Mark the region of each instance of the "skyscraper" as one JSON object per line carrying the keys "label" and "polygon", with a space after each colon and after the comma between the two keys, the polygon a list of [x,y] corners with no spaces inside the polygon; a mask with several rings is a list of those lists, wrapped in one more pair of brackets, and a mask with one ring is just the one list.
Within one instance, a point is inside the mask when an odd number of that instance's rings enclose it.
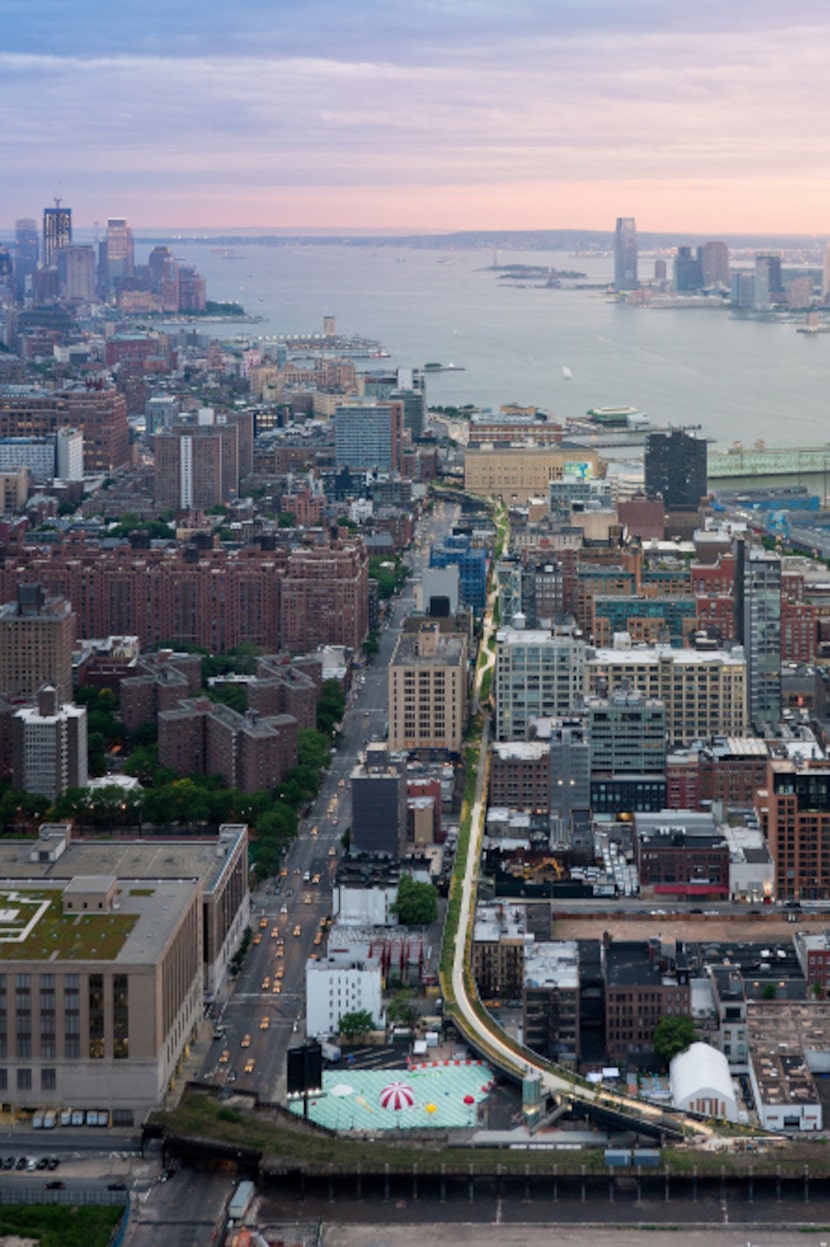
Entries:
{"label": "skyscraper", "polygon": [[645,454],[645,484],[647,495],[661,495],[668,510],[683,510],[696,508],[707,491],[707,443],[701,438],[695,437],[680,429],[672,429],[669,434],[653,433],[648,435]]}
{"label": "skyscraper", "polygon": [[769,723],[775,725],[780,721],[782,712],[781,657],[781,557],[749,544],[742,538],[735,542],[735,596],[736,634],[745,651],[747,670],[747,710],[750,721],[755,724]]}
{"label": "skyscraper", "polygon": [[44,209],[43,222],[43,267],[51,267],[57,264],[57,253],[62,247],[70,245],[72,241],[71,209],[61,207],[60,199],[56,198],[55,207]]}
{"label": "skyscraper", "polygon": [[132,232],[125,218],[110,218],[107,224],[106,248],[107,266],[107,280],[110,290],[114,284],[133,275],[134,269],[134,248]]}
{"label": "skyscraper", "polygon": [[39,237],[36,220],[27,218],[17,220],[15,228],[15,255],[14,264],[16,295],[19,300],[25,292],[26,281],[36,269],[39,257]]}
{"label": "skyscraper", "polygon": [[638,256],[636,223],[634,218],[617,218],[615,237],[615,291],[625,291],[636,290],[638,286]]}
{"label": "skyscraper", "polygon": [[727,245],[724,241],[708,241],[697,250],[701,261],[703,285],[708,288],[717,285],[729,288],[730,283],[730,274],[729,253]]}
{"label": "skyscraper", "polygon": [[760,310],[770,307],[772,303],[776,301],[775,297],[783,293],[783,286],[781,268],[781,255],[777,252],[758,252],[755,257],[754,308]]}
{"label": "skyscraper", "polygon": [[344,467],[354,471],[378,470],[384,472],[399,471],[403,420],[403,404],[396,400],[384,403],[357,403],[338,406],[335,413],[335,457],[338,470]]}

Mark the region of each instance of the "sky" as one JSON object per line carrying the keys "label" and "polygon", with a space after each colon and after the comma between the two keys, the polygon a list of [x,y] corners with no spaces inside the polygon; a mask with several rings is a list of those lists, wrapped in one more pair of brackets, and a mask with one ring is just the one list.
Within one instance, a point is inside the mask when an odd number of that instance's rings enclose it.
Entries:
{"label": "sky", "polygon": [[299,230],[610,229],[618,215],[635,216],[640,230],[709,233],[830,233],[830,110],[825,105],[830,19],[828,0],[431,0],[105,0],[0,0],[0,228],[23,216],[36,216],[60,194],[78,227],[122,215],[136,228],[264,228]]}

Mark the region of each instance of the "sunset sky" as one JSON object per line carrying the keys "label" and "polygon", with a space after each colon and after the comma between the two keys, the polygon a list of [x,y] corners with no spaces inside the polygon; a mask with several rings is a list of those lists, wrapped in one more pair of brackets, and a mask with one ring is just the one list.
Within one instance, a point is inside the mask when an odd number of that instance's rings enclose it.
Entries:
{"label": "sunset sky", "polygon": [[166,0],[78,0],[0,0],[0,228],[7,230],[17,216],[36,216],[59,193],[79,226],[124,214],[135,227],[221,227],[419,229],[612,228],[616,215],[635,215],[641,230],[827,234],[830,229],[830,111],[826,106],[830,4],[822,0],[484,0]]}

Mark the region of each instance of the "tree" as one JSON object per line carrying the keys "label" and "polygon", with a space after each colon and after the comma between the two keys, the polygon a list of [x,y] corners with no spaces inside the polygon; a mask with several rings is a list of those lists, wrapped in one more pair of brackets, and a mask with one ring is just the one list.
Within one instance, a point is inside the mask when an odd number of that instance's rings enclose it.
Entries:
{"label": "tree", "polygon": [[353,1039],[375,1029],[375,1022],[368,1010],[357,1010],[341,1015],[338,1026],[339,1032],[342,1037],[348,1039]]}
{"label": "tree", "polygon": [[762,989],[761,996],[763,1000],[775,1000],[777,993],[776,987],[774,983],[766,983]]}
{"label": "tree", "polygon": [[328,735],[342,719],[345,709],[345,694],[339,681],[335,679],[328,679],[323,683],[317,706],[316,716],[317,730]]}
{"label": "tree", "polygon": [[686,1050],[695,1040],[696,1034],[693,1020],[687,1016],[670,1016],[666,1015],[661,1018],[655,1029],[653,1039],[653,1047],[656,1054],[668,1063],[675,1055]]}
{"label": "tree", "polygon": [[408,926],[431,925],[437,919],[437,890],[432,884],[413,881],[408,875],[403,875],[400,881],[396,901],[391,910],[396,914],[401,925]]}
{"label": "tree", "polygon": [[412,992],[408,989],[402,989],[395,993],[387,1008],[387,1024],[397,1023],[405,1027],[412,1027],[417,1017],[417,1009],[412,1003]]}

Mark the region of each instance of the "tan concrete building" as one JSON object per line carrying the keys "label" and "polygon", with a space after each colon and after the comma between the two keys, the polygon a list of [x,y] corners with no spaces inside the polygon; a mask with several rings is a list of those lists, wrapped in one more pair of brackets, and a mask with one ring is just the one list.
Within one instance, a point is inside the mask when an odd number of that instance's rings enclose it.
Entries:
{"label": "tan concrete building", "polygon": [[224,980],[228,962],[248,922],[247,827],[226,825],[212,841],[116,841],[72,842],[69,826],[45,825],[37,841],[3,841],[0,850],[0,904],[6,913],[0,936],[0,1104],[24,1108],[69,1106],[110,1111],[114,1124],[133,1125],[165,1094],[186,1047],[203,1018],[204,999]]}
{"label": "tan concrete building", "polygon": [[737,647],[729,651],[699,651],[661,646],[637,646],[629,648],[588,649],[585,667],[585,693],[606,697],[620,687],[638,691],[647,698],[659,699],[665,706],[667,735],[670,742],[690,742],[719,735],[743,736],[746,728],[746,667],[743,650]]}
{"label": "tan concrete building", "polygon": [[34,700],[42,686],[51,685],[56,689],[62,702],[70,702],[72,695],[72,654],[75,632],[75,616],[69,601],[62,597],[47,597],[39,584],[18,583],[16,601],[7,603],[0,607],[0,690],[14,697]]}
{"label": "tan concrete building", "polygon": [[547,496],[549,481],[562,479],[568,475],[569,466],[576,463],[589,465],[593,476],[601,475],[599,468],[601,461],[595,451],[579,449],[563,450],[541,445],[510,446],[482,444],[474,447],[468,446],[465,452],[465,490],[469,493],[500,496],[507,502],[525,503],[530,497]]}
{"label": "tan concrete building", "polygon": [[467,710],[467,643],[465,635],[441,633],[438,621],[423,622],[418,632],[401,634],[389,667],[389,742],[392,751],[415,750],[444,750],[455,753],[460,751]]}

